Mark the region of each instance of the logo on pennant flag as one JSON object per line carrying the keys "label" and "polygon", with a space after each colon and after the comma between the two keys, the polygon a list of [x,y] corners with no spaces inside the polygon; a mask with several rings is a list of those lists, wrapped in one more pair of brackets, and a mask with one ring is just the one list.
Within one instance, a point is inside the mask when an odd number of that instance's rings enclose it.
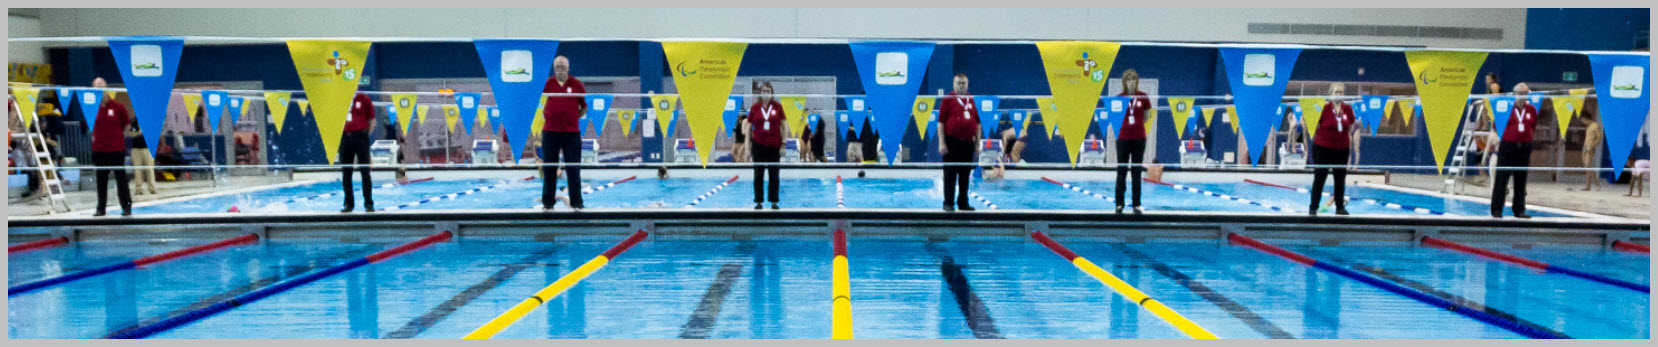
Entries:
{"label": "logo on pennant flag", "polygon": [[394,108],[400,128],[401,134],[408,134],[408,130],[411,126],[411,118],[416,117],[415,105],[418,99],[418,95],[414,94],[396,94],[392,96]]}
{"label": "logo on pennant flag", "polygon": [[131,45],[131,75],[139,77],[152,77],[161,76],[164,66],[162,50],[159,45],[147,44]]}
{"label": "logo on pennant flag", "polygon": [[1250,86],[1268,86],[1273,84],[1274,78],[1276,56],[1272,54],[1248,54],[1244,56],[1243,69],[1244,67],[1243,80],[1244,84]]}
{"label": "logo on pennant flag", "polygon": [[1168,98],[1171,105],[1171,114],[1177,135],[1177,138],[1183,138],[1184,131],[1187,127],[1188,120],[1193,112],[1191,105],[1195,102],[1195,98],[1186,97],[1180,98]]}
{"label": "logo on pennant flag", "polygon": [[1617,66],[1612,69],[1612,73],[1610,85],[1611,89],[1610,95],[1615,98],[1622,98],[1626,99],[1635,98],[1640,98],[1643,94],[1642,82],[1647,75],[1644,68],[1639,66]]}
{"label": "logo on pennant flag", "polygon": [[876,69],[877,73],[875,77],[877,84],[886,85],[902,85],[907,83],[908,69],[908,55],[904,52],[883,52],[876,55]]}
{"label": "logo on pennant flag", "polygon": [[519,83],[532,81],[534,65],[533,64],[533,52],[526,50],[503,50],[501,53],[500,69],[501,73],[500,79],[504,82]]}

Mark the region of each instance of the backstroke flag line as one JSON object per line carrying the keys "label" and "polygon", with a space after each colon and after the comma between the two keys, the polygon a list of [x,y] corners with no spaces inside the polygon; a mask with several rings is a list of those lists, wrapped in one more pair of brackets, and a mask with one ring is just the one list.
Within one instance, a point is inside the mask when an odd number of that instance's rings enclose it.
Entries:
{"label": "backstroke flag line", "polygon": [[1196,98],[1186,97],[1175,97],[1168,98],[1170,107],[1173,124],[1177,133],[1177,139],[1184,138],[1184,132],[1187,128],[1188,120],[1193,113],[1193,106]]}
{"label": "backstroke flag line", "polygon": [[897,159],[903,137],[912,115],[910,109],[914,102],[935,46],[933,42],[897,41],[868,41],[850,43],[849,47],[853,55],[864,90],[866,104],[873,112],[875,125],[872,129],[880,135],[880,141],[887,145],[880,146],[886,157],[889,165]]}
{"label": "backstroke flag line", "polygon": [[[528,139],[531,132],[540,132],[540,128],[532,127],[532,123],[543,116],[538,111],[545,100],[541,97],[542,90],[549,75],[559,42],[554,40],[486,39],[476,39],[474,44],[489,80],[496,104],[502,114],[502,126],[510,139]],[[513,145],[512,149],[515,161],[521,159],[525,145]]]}
{"label": "backstroke flag line", "polygon": [[291,92],[266,92],[263,97],[266,102],[266,109],[269,113],[274,126],[279,135],[282,131],[291,98]]}
{"label": "backstroke flag line", "polygon": [[287,45],[307,98],[312,103],[314,118],[327,160],[332,165],[337,159],[337,152],[345,121],[358,87],[358,80],[361,76],[360,70],[364,65],[372,42],[364,41],[313,40],[289,40]]}
{"label": "backstroke flag line", "polygon": [[1629,157],[1641,129],[1650,115],[1651,108],[1649,91],[1650,83],[1650,54],[1590,54],[1589,58],[1593,75],[1599,110],[1613,170],[1612,179],[1616,180],[1623,171],[1624,163]]}
{"label": "backstroke flag line", "polygon": [[1423,112],[1424,125],[1427,130],[1436,165],[1441,173],[1459,124],[1476,76],[1488,54],[1483,52],[1434,51],[1409,51],[1405,54],[1415,82]]}
{"label": "backstroke flag line", "polygon": [[201,92],[203,100],[205,117],[207,118],[207,124],[210,134],[216,134],[220,124],[220,120],[229,104],[229,97],[227,93],[223,91],[211,90],[205,90]]}
{"label": "backstroke flag line", "polygon": [[[415,108],[418,100],[418,95],[414,94],[396,94],[392,96],[392,102],[397,115],[397,120],[402,135],[407,135],[412,122],[410,121],[416,114]],[[502,99],[501,95],[496,93],[497,102]]]}
{"label": "backstroke flag line", "polygon": [[1224,63],[1231,91],[1234,96],[1234,106],[1228,108],[1229,114],[1235,115],[1239,124],[1234,123],[1245,139],[1252,163],[1259,163],[1266,137],[1282,115],[1276,112],[1300,51],[1296,48],[1222,47],[1219,51]]}
{"label": "backstroke flag line", "polygon": [[[116,61],[116,66],[126,87],[138,123],[141,129],[163,129],[167,107],[170,102],[184,38],[144,36],[110,38],[108,45]],[[142,131],[145,140],[152,153],[159,148],[159,141],[162,131]]]}
{"label": "backstroke flag line", "polygon": [[669,64],[674,82],[684,104],[684,109],[700,161],[706,166],[716,136],[721,126],[722,115],[748,44],[741,42],[681,41],[662,42],[664,54]]}

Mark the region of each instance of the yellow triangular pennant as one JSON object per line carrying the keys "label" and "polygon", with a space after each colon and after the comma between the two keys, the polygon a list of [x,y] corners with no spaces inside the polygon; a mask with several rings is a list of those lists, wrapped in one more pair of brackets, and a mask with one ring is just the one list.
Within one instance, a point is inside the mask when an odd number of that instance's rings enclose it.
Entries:
{"label": "yellow triangular pennant", "polygon": [[704,42],[671,41],[662,43],[663,51],[672,70],[672,76],[680,94],[684,96],[685,110],[695,146],[702,163],[706,166],[722,121],[724,106],[732,90],[736,75],[740,67],[747,44],[739,42]]}
{"label": "yellow triangular pennant", "polygon": [[792,96],[790,97],[778,97],[779,102],[783,107],[787,133],[788,138],[798,138],[804,129],[805,123],[804,115],[805,111],[806,97]]}
{"label": "yellow triangular pennant", "polygon": [[1036,45],[1042,60],[1053,104],[1051,109],[1039,101],[1038,106],[1043,108],[1043,117],[1051,138],[1055,128],[1062,132],[1071,164],[1076,164],[1081,144],[1090,125],[1102,91],[1120,47],[1120,43],[1092,41],[1038,41]]}
{"label": "yellow triangular pennant", "polygon": [[921,137],[924,138],[927,136],[927,124],[932,121],[936,98],[928,96],[918,96],[911,108],[912,114],[912,118]]}
{"label": "yellow triangular pennant", "polygon": [[615,112],[620,126],[625,136],[630,136],[636,113],[635,115],[636,110],[630,109],[615,110]]}
{"label": "yellow triangular pennant", "polygon": [[669,126],[673,119],[675,107],[678,101],[678,95],[651,95],[652,108],[655,112],[656,121],[658,126],[658,130],[663,132],[663,138],[672,138],[675,134],[666,133]]}
{"label": "yellow triangular pennant", "polygon": [[38,95],[39,89],[34,87],[16,86],[11,88],[12,94],[17,102],[22,120],[22,124],[26,130],[29,127],[36,116],[36,105],[38,101]]}
{"label": "yellow triangular pennant", "polygon": [[1044,125],[1046,129],[1047,138],[1051,140],[1057,126],[1060,117],[1058,107],[1053,100],[1053,97],[1036,97],[1037,113],[1027,114],[1027,123],[1033,121],[1036,115],[1040,114],[1044,120]]}
{"label": "yellow triangular pennant", "polygon": [[456,105],[450,104],[441,105],[445,118],[445,123],[449,132],[451,133],[455,132],[458,123],[460,119],[459,112],[459,107]]}
{"label": "yellow triangular pennant", "polygon": [[1327,100],[1322,97],[1304,97],[1299,100],[1299,105],[1302,110],[1303,126],[1309,138],[1314,137],[1316,133],[1322,114],[1323,107]]}
{"label": "yellow triangular pennant", "polygon": [[1193,113],[1195,98],[1187,97],[1178,97],[1176,98],[1169,98],[1171,113],[1173,124],[1177,133],[1177,138],[1183,138],[1183,133],[1186,127],[1187,121]]}
{"label": "yellow triangular pennant", "polygon": [[396,94],[392,96],[393,107],[396,111],[398,119],[397,120],[400,126],[402,134],[407,135],[408,131],[411,126],[411,120],[418,111],[415,110],[419,96],[415,94]]}
{"label": "yellow triangular pennant", "polygon": [[336,162],[338,147],[346,120],[358,87],[361,70],[366,64],[366,58],[372,42],[362,41],[307,40],[293,40],[287,42],[295,67],[304,88],[307,99],[315,99],[314,119],[329,164]]}
{"label": "yellow triangular pennant", "polygon": [[267,105],[267,110],[271,117],[272,122],[278,134],[282,132],[288,109],[289,102],[291,98],[291,92],[267,92],[263,94]]}
{"label": "yellow triangular pennant", "polygon": [[[195,124],[195,120],[198,115],[198,108],[201,103],[201,95],[198,93],[186,93],[182,95],[183,103],[187,111],[188,119],[191,124]],[[281,129],[279,125],[277,129]]]}
{"label": "yellow triangular pennant", "polygon": [[1458,128],[1464,116],[1469,95],[1479,71],[1489,53],[1483,52],[1447,51],[1406,51],[1405,55],[1415,81],[1416,90],[1420,98],[1419,102],[1423,109],[1424,127],[1427,131],[1435,162],[1441,173]]}

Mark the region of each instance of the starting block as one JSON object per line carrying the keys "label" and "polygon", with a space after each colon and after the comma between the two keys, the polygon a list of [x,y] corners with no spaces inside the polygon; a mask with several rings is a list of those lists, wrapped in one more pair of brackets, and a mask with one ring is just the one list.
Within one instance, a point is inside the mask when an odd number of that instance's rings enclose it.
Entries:
{"label": "starting block", "polygon": [[499,146],[497,141],[492,140],[474,140],[472,148],[472,164],[498,164],[498,150]]}
{"label": "starting block", "polygon": [[1097,139],[1084,140],[1078,155],[1078,165],[1100,166],[1104,166],[1106,161],[1106,153],[1104,141]]}
{"label": "starting block", "polygon": [[399,144],[394,140],[377,140],[370,146],[370,159],[371,165],[393,165],[397,164],[397,155],[400,149]]}
{"label": "starting block", "polygon": [[599,146],[596,139],[581,139],[581,163],[597,163],[598,160],[597,155],[597,150]]}

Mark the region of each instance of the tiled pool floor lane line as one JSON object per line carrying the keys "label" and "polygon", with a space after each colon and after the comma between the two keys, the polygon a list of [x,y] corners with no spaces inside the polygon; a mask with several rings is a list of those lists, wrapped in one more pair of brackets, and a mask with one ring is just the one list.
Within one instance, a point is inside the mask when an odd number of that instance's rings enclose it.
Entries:
{"label": "tiled pool floor lane line", "polygon": [[1340,267],[1236,233],[1228,233],[1227,238],[1230,243],[1242,245],[1261,252],[1277,256],[1289,261],[1329,272],[1423,302],[1430,305],[1441,308],[1532,338],[1547,339],[1570,338],[1557,332],[1539,329],[1531,325],[1523,324],[1512,319],[1494,315],[1483,310],[1474,308],[1383,280],[1370,277],[1346,268]]}
{"label": "tiled pool floor lane line", "polygon": [[636,231],[629,237],[588,261],[576,269],[543,288],[524,300],[464,336],[465,339],[490,339],[501,331],[511,326],[530,312],[577,284],[588,276],[605,266],[609,261],[642,241],[649,233],[642,229]]}
{"label": "tiled pool floor lane line", "polygon": [[144,338],[210,317],[216,314],[231,310],[312,282],[370,264],[379,262],[423,248],[435,243],[450,240],[454,234],[450,231],[442,231],[423,238],[372,254],[358,259],[263,288],[187,313],[110,336],[110,338],[125,339],[133,339]]}

